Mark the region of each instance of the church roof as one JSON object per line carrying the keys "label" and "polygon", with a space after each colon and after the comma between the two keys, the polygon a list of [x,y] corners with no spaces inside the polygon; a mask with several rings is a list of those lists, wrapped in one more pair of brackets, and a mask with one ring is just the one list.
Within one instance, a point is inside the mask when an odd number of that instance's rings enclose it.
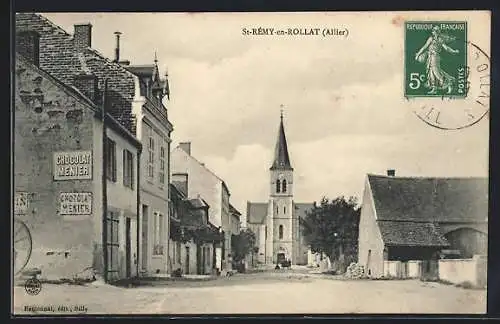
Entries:
{"label": "church roof", "polygon": [[289,154],[287,144],[284,127],[283,120],[283,114],[281,117],[277,141],[276,143],[273,163],[270,169],[273,170],[293,170],[292,166],[291,166]]}
{"label": "church roof", "polygon": [[248,202],[247,203],[247,223],[252,224],[263,224],[265,219],[267,215],[268,203]]}

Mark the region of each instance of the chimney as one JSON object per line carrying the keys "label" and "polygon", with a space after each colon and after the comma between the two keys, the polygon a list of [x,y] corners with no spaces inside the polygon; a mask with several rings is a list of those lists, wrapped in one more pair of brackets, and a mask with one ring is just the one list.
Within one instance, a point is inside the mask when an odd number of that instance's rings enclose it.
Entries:
{"label": "chimney", "polygon": [[395,175],[395,170],[393,169],[388,169],[387,172],[387,176],[392,177],[396,176]]}
{"label": "chimney", "polygon": [[180,144],[179,142],[179,147],[189,155],[191,155],[191,142],[181,142]]}
{"label": "chimney", "polygon": [[118,31],[117,30],[114,34],[116,35],[116,40],[115,57],[115,62],[119,62],[120,60],[120,36],[122,33]]}
{"label": "chimney", "polygon": [[74,76],[73,85],[81,92],[90,100],[95,103],[98,97],[98,79],[96,75],[91,73],[85,74],[87,73],[82,73]]}
{"label": "chimney", "polygon": [[74,46],[76,51],[79,52],[83,51],[86,47],[91,47],[91,35],[92,25],[89,23],[85,24],[75,24],[74,27]]}

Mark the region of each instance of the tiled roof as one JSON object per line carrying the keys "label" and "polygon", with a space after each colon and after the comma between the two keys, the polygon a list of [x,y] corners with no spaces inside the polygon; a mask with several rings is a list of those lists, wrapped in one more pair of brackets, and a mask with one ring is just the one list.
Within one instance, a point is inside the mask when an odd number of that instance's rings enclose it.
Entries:
{"label": "tiled roof", "polygon": [[172,181],[171,186],[175,188],[175,190],[182,194],[183,197],[185,197],[187,196],[187,192],[184,192],[184,187],[185,189],[184,182],[178,181]]}
{"label": "tiled roof", "polygon": [[247,223],[252,224],[263,224],[265,219],[267,215],[268,208],[268,204],[267,203],[263,203],[247,202]]}
{"label": "tiled roof", "polygon": [[134,74],[138,76],[152,76],[154,72],[156,66],[151,64],[149,65],[136,65],[124,66],[125,68]]}
{"label": "tiled roof", "polygon": [[200,208],[204,208],[208,207],[208,206],[204,200],[200,198],[195,198],[193,199],[188,199],[189,202],[192,208],[198,209]]}
{"label": "tiled roof", "polygon": [[377,216],[377,220],[387,220],[425,222],[486,222],[488,215],[488,178],[431,178],[395,177],[368,175],[368,180],[373,196]]}
{"label": "tiled roof", "polygon": [[450,245],[440,231],[439,226],[429,222],[427,223],[403,221],[378,221],[378,223],[384,244],[389,246],[393,245],[402,246],[417,246],[440,247],[446,247]]}
{"label": "tiled roof", "polygon": [[232,214],[235,216],[239,216],[237,217],[241,216],[241,213],[231,204],[229,204],[229,208],[231,213]]}
{"label": "tiled roof", "polygon": [[[56,77],[34,65],[29,61],[24,58],[22,54],[16,53],[16,60],[18,62],[42,75],[68,94],[85,103],[89,109],[94,110],[95,117],[102,118],[102,113],[99,107],[86,96],[78,89],[74,86],[65,84],[58,79]],[[121,124],[111,115],[107,113],[105,116],[105,124],[121,135],[136,147],[141,149],[142,145],[132,133]]]}
{"label": "tiled roof", "polygon": [[[131,106],[135,91],[135,76],[118,63],[111,61],[94,49],[88,47],[79,54],[75,49],[73,39],[71,35],[42,15],[34,13],[16,13],[16,31],[25,30],[32,30],[40,34],[40,68],[46,71],[68,86],[72,86],[74,75],[81,73],[82,71],[91,72],[98,76],[99,87],[102,92],[105,77],[108,79],[107,110],[111,115],[132,133],[135,133],[135,119],[131,111]],[[101,105],[101,98],[99,94],[96,104]]]}

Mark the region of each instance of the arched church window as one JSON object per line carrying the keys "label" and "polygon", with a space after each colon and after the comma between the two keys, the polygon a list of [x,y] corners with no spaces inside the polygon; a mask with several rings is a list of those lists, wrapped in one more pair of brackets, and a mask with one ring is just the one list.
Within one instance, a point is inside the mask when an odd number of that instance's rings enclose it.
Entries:
{"label": "arched church window", "polygon": [[278,180],[276,182],[276,192],[279,193],[280,193],[281,186],[281,182],[282,181]]}
{"label": "arched church window", "polygon": [[287,189],[287,183],[285,178],[282,183],[282,192],[285,193]]}
{"label": "arched church window", "polygon": [[279,228],[279,239],[283,239],[283,225],[280,225]]}

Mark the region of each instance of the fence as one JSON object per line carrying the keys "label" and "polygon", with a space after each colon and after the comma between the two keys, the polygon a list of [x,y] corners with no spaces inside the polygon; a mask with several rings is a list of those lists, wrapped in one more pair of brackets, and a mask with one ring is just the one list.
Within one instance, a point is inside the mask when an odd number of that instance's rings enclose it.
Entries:
{"label": "fence", "polygon": [[482,287],[486,287],[487,277],[487,260],[486,256],[475,255],[472,259],[445,259],[439,260],[439,278],[446,281],[457,284],[466,282],[470,282],[475,286]]}
{"label": "fence", "polygon": [[[477,255],[470,259],[442,259],[438,261],[438,275],[440,280],[442,280],[457,284],[469,282],[478,287],[485,287],[487,280],[487,257]],[[426,272],[424,268],[425,262],[417,260],[403,262],[399,261],[384,261],[384,276],[402,279],[411,278],[421,278]]]}

